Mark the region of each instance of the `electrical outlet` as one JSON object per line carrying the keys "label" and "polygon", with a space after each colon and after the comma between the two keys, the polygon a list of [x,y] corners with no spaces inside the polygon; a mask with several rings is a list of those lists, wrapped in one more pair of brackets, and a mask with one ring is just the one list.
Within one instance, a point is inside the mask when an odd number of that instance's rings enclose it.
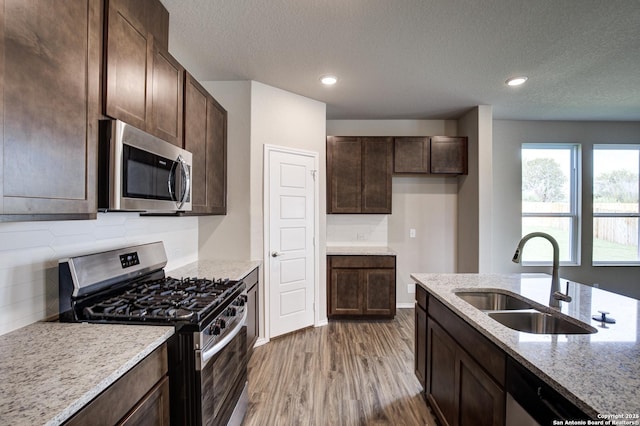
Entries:
{"label": "electrical outlet", "polygon": [[358,241],[365,241],[366,239],[366,235],[363,233],[357,233],[356,237]]}
{"label": "electrical outlet", "polygon": [[409,233],[409,237],[412,238],[416,238],[416,229],[412,228],[411,228]]}
{"label": "electrical outlet", "polygon": [[407,288],[408,294],[414,294],[415,292],[415,283],[411,283],[413,284],[408,284],[408,290]]}

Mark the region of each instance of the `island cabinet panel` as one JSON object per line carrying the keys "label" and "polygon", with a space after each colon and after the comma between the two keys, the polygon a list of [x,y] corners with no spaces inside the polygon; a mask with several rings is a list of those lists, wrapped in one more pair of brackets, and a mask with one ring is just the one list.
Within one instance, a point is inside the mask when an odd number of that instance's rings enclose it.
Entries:
{"label": "island cabinet panel", "polygon": [[426,385],[426,369],[427,333],[427,304],[428,296],[426,291],[418,285],[416,285],[415,322],[415,336],[414,340],[415,348],[414,355],[415,373],[421,385],[424,389]]}
{"label": "island cabinet panel", "polygon": [[[424,375],[424,396],[442,425],[481,425],[494,426],[505,425],[505,412],[506,354],[438,300],[417,285],[416,292],[416,374],[419,380]],[[421,345],[426,345],[426,350],[422,356]],[[418,335],[425,330],[423,337]]]}
{"label": "island cabinet panel", "polygon": [[187,214],[198,215],[226,214],[226,204],[227,182],[226,176],[227,164],[227,112],[190,74],[186,72],[184,88],[184,148],[193,154],[192,179],[192,211]]}
{"label": "island cabinet panel", "polygon": [[328,256],[328,313],[328,318],[355,317],[378,317],[391,318],[395,317],[396,293],[396,276],[395,256]]}
{"label": "island cabinet panel", "polygon": [[349,137],[329,136],[327,140],[327,181],[328,213],[360,213],[371,214],[375,213],[386,214],[391,214],[391,183],[393,163],[392,138],[380,137]]}
{"label": "island cabinet panel", "polygon": [[65,425],[112,425],[116,424],[125,425],[169,425],[169,416],[170,412],[167,347],[163,344],[110,386],[65,423]]}
{"label": "island cabinet panel", "polygon": [[100,112],[100,60],[102,53],[102,9],[100,0],[81,0],[56,3],[40,0],[5,0],[0,3],[0,208],[1,220],[19,220],[42,219],[49,215],[53,219],[92,218],[96,213],[97,126]]}
{"label": "island cabinet panel", "polygon": [[451,175],[464,175],[468,173],[468,137],[461,137],[429,136],[431,137],[394,137],[394,173],[399,174]]}

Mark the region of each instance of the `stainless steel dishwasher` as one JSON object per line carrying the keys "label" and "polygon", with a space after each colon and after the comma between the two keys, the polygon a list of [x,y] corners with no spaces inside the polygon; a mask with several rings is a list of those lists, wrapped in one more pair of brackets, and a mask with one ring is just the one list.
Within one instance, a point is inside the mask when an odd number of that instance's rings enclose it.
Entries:
{"label": "stainless steel dishwasher", "polygon": [[512,359],[508,358],[507,367],[506,426],[545,426],[552,425],[554,420],[584,420],[592,419],[581,410],[531,372]]}

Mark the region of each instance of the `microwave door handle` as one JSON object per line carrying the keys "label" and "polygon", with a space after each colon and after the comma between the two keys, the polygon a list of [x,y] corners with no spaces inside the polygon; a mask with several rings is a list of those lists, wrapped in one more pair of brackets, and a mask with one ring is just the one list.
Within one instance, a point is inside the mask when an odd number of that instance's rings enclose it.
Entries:
{"label": "microwave door handle", "polygon": [[177,162],[174,162],[171,167],[169,174],[167,183],[168,187],[168,192],[170,197],[172,201],[176,202],[176,198],[174,193],[173,188],[175,181],[175,177],[177,165]]}
{"label": "microwave door handle", "polygon": [[190,175],[189,168],[186,162],[183,158],[179,155],[176,162],[180,164],[181,168],[181,180],[182,194],[179,201],[176,201],[177,208],[180,209],[186,202],[190,192],[190,188],[191,180]]}

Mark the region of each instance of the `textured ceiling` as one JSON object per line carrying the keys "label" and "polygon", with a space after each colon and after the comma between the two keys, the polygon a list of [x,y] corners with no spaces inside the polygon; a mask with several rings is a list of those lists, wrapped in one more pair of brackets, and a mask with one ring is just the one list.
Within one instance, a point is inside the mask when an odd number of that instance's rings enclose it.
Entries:
{"label": "textured ceiling", "polygon": [[[365,119],[456,118],[476,105],[492,105],[494,118],[548,120],[640,120],[640,1],[634,0],[161,0],[170,13],[170,50],[198,80],[254,80],[327,103],[327,119]],[[513,89],[503,84],[508,77],[525,74],[530,80],[523,86]],[[336,74],[340,80],[334,87],[326,88],[319,83],[319,76],[330,73]]]}

